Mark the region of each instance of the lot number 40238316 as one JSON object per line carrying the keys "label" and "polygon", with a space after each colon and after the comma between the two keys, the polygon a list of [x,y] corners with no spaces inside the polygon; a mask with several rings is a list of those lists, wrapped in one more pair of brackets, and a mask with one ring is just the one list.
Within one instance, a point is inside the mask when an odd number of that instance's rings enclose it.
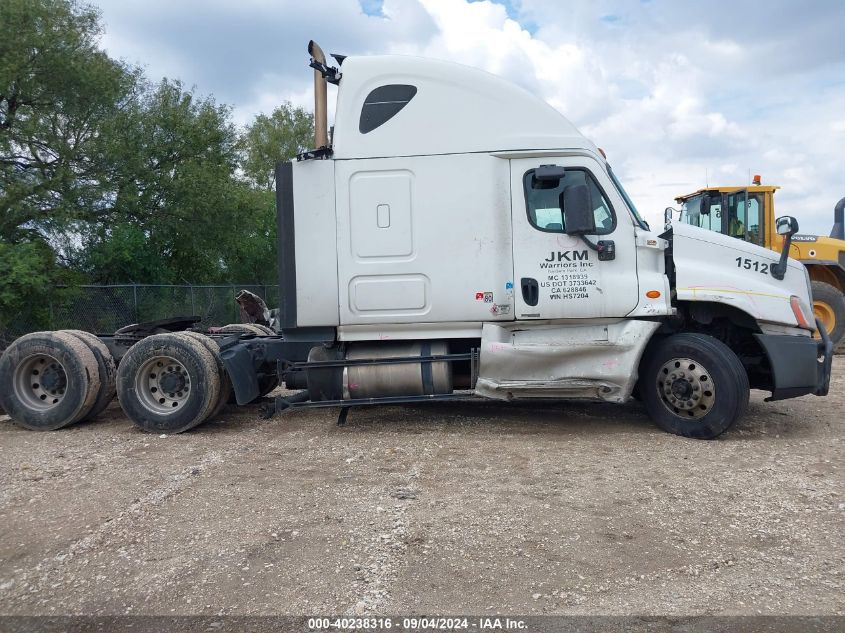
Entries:
{"label": "lot number 40238316", "polygon": [[770,263],[761,262],[747,258],[738,257],[735,259],[737,266],[747,270],[751,270],[765,274],[769,272]]}

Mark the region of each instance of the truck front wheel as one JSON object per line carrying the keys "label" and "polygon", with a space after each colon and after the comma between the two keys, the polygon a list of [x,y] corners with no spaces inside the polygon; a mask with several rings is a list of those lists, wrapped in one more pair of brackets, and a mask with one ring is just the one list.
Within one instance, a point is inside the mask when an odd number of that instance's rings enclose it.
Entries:
{"label": "truck front wheel", "polygon": [[726,431],[745,411],[749,397],[749,385],[747,373],[736,354],[722,342],[710,336],[694,333],[680,333],[656,342],[647,352],[640,366],[639,392],[651,418],[661,429],[674,434],[697,439],[713,439]]}

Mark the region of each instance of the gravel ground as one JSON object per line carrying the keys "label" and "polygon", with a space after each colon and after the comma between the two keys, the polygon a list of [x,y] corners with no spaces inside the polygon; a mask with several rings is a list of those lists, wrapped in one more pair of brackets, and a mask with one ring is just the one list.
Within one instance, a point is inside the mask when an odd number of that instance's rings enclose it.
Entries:
{"label": "gravel ground", "polygon": [[254,408],[227,410],[221,418],[180,436],[147,435],[135,429],[114,403],[97,421],[50,433],[29,432],[0,421],[0,611],[4,614],[407,614],[411,613],[630,614],[845,614],[845,496],[843,492],[845,357],[836,358],[831,396],[768,403],[755,391],[747,416],[722,439],[711,442],[688,440],[656,431],[639,405],[440,403],[352,411],[346,428],[336,427],[336,411],[312,410],[263,421]]}

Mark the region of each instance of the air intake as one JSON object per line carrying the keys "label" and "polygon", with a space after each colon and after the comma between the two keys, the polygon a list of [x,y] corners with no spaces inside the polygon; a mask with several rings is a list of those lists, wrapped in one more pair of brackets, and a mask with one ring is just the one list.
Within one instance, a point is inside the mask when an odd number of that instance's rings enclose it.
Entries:
{"label": "air intake", "polygon": [[830,238],[835,238],[841,240],[845,240],[845,224],[843,220],[843,215],[845,215],[845,198],[843,198],[835,205],[834,212],[834,224],[830,234]]}

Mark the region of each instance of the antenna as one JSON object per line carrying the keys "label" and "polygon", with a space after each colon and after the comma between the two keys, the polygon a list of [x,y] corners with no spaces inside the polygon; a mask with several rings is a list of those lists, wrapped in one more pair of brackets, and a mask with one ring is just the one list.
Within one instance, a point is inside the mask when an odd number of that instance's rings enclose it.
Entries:
{"label": "antenna", "polygon": [[708,168],[705,168],[705,187],[708,188],[709,188],[709,172]]}

